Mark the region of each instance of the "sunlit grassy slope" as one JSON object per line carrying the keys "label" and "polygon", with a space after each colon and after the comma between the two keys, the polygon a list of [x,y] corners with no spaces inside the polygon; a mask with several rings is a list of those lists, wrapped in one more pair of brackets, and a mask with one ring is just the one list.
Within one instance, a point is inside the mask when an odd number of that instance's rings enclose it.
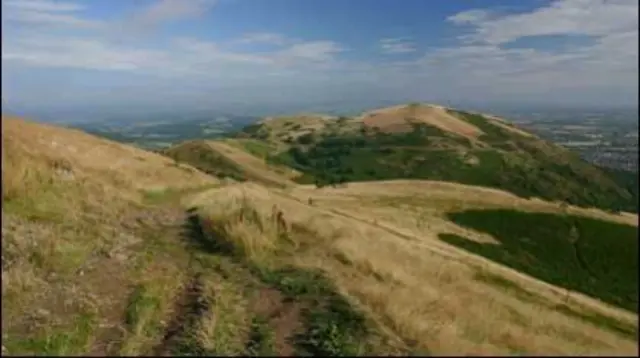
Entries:
{"label": "sunlit grassy slope", "polygon": [[199,140],[182,143],[162,151],[166,155],[181,163],[190,164],[204,172],[220,178],[229,178],[236,181],[245,181],[249,180],[259,182],[271,186],[284,186],[293,184],[290,179],[300,175],[294,170],[284,166],[268,165],[261,154],[267,152],[270,148],[265,149],[266,145],[259,142],[248,140],[236,140],[230,139],[223,141],[213,141]]}
{"label": "sunlit grassy slope", "polygon": [[[597,299],[603,296],[568,282],[559,282],[531,272],[524,265],[517,266],[449,244],[439,235],[457,235],[487,245],[497,245],[497,240],[485,232],[472,230],[454,223],[448,217],[448,211],[460,212],[484,206],[483,198],[494,195],[486,204],[526,218],[536,212],[546,212],[550,220],[568,213],[620,229],[609,237],[632,250],[628,231],[638,231],[631,218],[574,208],[563,209],[550,203],[520,199],[505,193],[490,193],[477,188],[450,184],[422,182],[351,184],[341,189],[317,189],[300,187],[289,190],[269,189],[253,184],[240,184],[224,189],[215,189],[196,196],[191,202],[206,233],[201,241],[212,250],[250,269],[259,277],[276,273],[278,283],[297,292],[308,292],[305,286],[295,288],[308,272],[319,272],[335,284],[336,290],[349,299],[355,310],[370,320],[374,338],[381,334],[390,341],[355,348],[347,343],[336,343],[343,354],[370,349],[398,349],[404,351],[437,354],[492,354],[543,353],[572,354],[633,352],[636,348],[637,318],[633,313]],[[273,204],[280,208],[292,229],[287,235],[278,235],[268,218]],[[584,275],[575,265],[571,253],[558,250],[554,265],[572,270],[576,276]],[[565,247],[563,232],[559,230],[554,237],[547,237],[545,244]],[[600,260],[597,265],[604,271],[619,267],[614,261]],[[336,329],[350,342],[359,340],[349,335],[351,331],[338,325]],[[621,287],[631,287],[635,278],[627,272]],[[607,277],[598,277],[595,284],[606,285]],[[637,266],[637,256],[626,263]],[[292,266],[305,272],[291,271]]]}
{"label": "sunlit grassy slope", "polygon": [[[14,118],[2,117],[2,310],[3,350],[13,354],[82,354],[86,353],[103,354],[117,350],[136,353],[140,334],[137,320],[128,329],[123,320],[134,287],[147,287],[154,292],[155,311],[138,313],[138,320],[147,320],[171,309],[172,297],[186,272],[187,257],[179,252],[170,254],[169,247],[182,245],[175,240],[184,216],[182,211],[169,208],[158,209],[148,205],[149,200],[163,193],[180,193],[217,185],[218,181],[187,165],[178,165],[166,157],[91,136],[79,131],[64,129]],[[173,225],[178,225],[176,230],[168,230]]]}
{"label": "sunlit grassy slope", "polygon": [[[170,154],[175,160],[74,131],[3,117],[2,310],[3,354],[174,354],[317,355],[388,354],[635,354],[637,347],[637,317],[629,302],[637,277],[630,270],[638,262],[630,236],[637,232],[637,215],[611,213],[521,197],[495,189],[439,181],[403,180],[352,183],[336,188],[294,184],[298,173],[272,164],[267,156],[280,141],[231,140],[203,149],[203,143],[189,144]],[[524,239],[517,228],[531,224],[561,228],[547,232],[530,231]],[[184,160],[183,153],[213,153],[217,162]],[[244,175],[245,182],[219,180],[215,177],[230,171]],[[287,224],[283,231],[271,217],[275,204]],[[577,245],[590,266],[582,267],[571,245]],[[551,269],[566,270],[567,275],[544,275]],[[602,237],[615,244],[600,248]],[[502,216],[509,217],[509,225],[500,225]],[[601,251],[620,260],[598,256]]]}

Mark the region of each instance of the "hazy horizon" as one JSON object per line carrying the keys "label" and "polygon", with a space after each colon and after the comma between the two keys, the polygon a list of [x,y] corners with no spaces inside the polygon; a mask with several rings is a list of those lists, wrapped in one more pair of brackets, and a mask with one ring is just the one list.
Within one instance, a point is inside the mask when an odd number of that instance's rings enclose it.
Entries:
{"label": "hazy horizon", "polygon": [[427,102],[466,107],[597,108],[638,108],[638,2],[627,0],[484,1],[475,5],[462,1],[379,0],[366,2],[273,0],[268,2],[244,0],[184,0],[97,1],[2,0],[3,43],[2,76],[3,111],[42,113],[59,111],[102,114],[121,111],[208,110],[262,114],[297,111],[353,111],[392,103]]}

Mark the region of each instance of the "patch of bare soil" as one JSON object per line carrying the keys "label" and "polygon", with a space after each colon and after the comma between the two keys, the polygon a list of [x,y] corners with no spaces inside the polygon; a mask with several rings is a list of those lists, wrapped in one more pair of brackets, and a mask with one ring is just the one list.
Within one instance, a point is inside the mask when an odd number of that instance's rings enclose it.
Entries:
{"label": "patch of bare soil", "polygon": [[273,331],[274,337],[274,353],[280,356],[291,356],[295,354],[295,349],[294,345],[291,341],[294,336],[299,333],[303,326],[301,319],[301,314],[303,305],[299,302],[288,300],[283,296],[281,292],[273,288],[264,288],[258,291],[251,306],[252,311],[257,315],[266,318],[268,327]]}

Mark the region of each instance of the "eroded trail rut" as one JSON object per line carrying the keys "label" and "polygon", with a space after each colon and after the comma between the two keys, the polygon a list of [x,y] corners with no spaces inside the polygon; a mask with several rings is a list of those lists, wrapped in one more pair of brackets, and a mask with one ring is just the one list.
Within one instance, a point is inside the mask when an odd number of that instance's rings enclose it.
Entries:
{"label": "eroded trail rut", "polygon": [[[296,335],[305,331],[302,319],[303,304],[283,295],[279,290],[259,283],[247,297],[249,314],[252,318],[252,323],[245,333],[237,332],[241,335],[245,335],[245,353],[252,355],[269,355],[290,356],[296,353],[294,341]],[[211,296],[212,292],[204,292],[205,280],[220,280],[223,276],[210,276],[200,266],[195,258],[189,261],[190,278],[183,286],[182,290],[176,297],[169,322],[165,327],[161,339],[149,353],[156,356],[223,354],[225,352],[209,352],[204,350],[193,337],[201,321],[208,312],[215,309],[215,298]],[[188,210],[179,216],[175,215],[170,222],[172,227],[181,226],[183,230],[179,235],[171,230],[175,238],[193,244],[189,250],[204,250],[211,255],[212,248],[202,241],[207,239],[193,210]],[[239,263],[233,263],[240,275],[257,280]],[[184,222],[178,224],[178,218]]]}
{"label": "eroded trail rut", "polygon": [[166,329],[161,342],[153,349],[153,354],[157,356],[170,356],[179,353],[187,338],[188,330],[196,326],[201,316],[206,313],[209,307],[203,294],[202,273],[197,273],[190,280],[179,297],[175,304],[174,313],[174,317],[168,325]]}
{"label": "eroded trail rut", "polygon": [[[170,267],[182,282],[162,294],[167,300],[147,325],[142,337],[136,327],[129,327],[124,336],[134,336],[140,343],[138,352],[155,356],[239,354],[255,356],[293,356],[297,354],[337,354],[354,351],[359,337],[364,335],[364,320],[354,312],[329,283],[322,280],[321,274],[287,266],[260,269],[255,264],[226,252],[208,230],[203,230],[201,219],[194,208],[185,211],[178,205],[166,204],[138,212],[128,220],[132,228],[140,225],[146,228],[149,262],[142,264]],[[231,329],[219,345],[214,343],[218,338],[208,331],[211,319]],[[237,298],[243,318],[228,313],[229,301]],[[127,352],[125,345],[120,345],[111,353],[120,354]],[[292,230],[293,235],[308,235]]]}
{"label": "eroded trail rut", "polygon": [[[291,356],[295,354],[295,347],[293,341],[295,335],[302,332],[303,326],[301,319],[303,305],[299,302],[294,301],[283,296],[280,291],[272,288],[262,288],[255,296],[251,305],[251,311],[255,313],[256,317],[264,320],[265,328],[272,330],[273,336],[273,352],[280,356]],[[258,353],[260,340],[265,338],[261,336],[260,328],[254,326],[247,343],[247,351],[252,354]]]}

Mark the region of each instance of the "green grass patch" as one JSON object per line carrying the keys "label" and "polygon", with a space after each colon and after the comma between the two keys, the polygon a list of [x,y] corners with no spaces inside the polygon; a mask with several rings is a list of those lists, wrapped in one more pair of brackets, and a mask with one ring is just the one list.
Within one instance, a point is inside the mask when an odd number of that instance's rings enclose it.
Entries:
{"label": "green grass patch", "polygon": [[129,300],[125,314],[125,322],[129,329],[133,331],[140,330],[160,307],[160,300],[144,285],[137,285],[135,288]]}
{"label": "green grass patch", "polygon": [[479,138],[485,141],[492,142],[500,142],[508,140],[517,135],[511,132],[489,122],[484,116],[476,114],[465,112],[464,111],[448,110],[449,113],[479,128],[484,134]]}
{"label": "green grass patch", "polygon": [[161,320],[166,317],[161,314],[162,308],[162,304],[160,295],[154,291],[150,284],[138,284],[134,288],[128,299],[124,314],[124,321],[127,331],[125,338],[119,349],[120,355],[138,355],[147,352],[151,347],[162,335],[162,329]]}
{"label": "green grass patch", "polygon": [[6,212],[15,214],[29,220],[39,221],[59,224],[64,222],[67,212],[64,208],[66,204],[84,197],[85,195],[83,187],[74,182],[56,182],[51,177],[48,182],[43,179],[33,191],[20,196],[3,198],[3,208]]}
{"label": "green grass patch", "polygon": [[215,188],[219,186],[218,184],[209,184],[206,185],[180,189],[170,188],[159,190],[148,190],[142,191],[144,203],[146,204],[153,205],[165,204],[177,201],[187,195],[193,194],[210,189]]}
{"label": "green grass patch", "polygon": [[240,166],[216,151],[203,142],[191,142],[164,151],[163,154],[177,161],[188,164],[208,174],[221,178],[229,177],[239,181],[244,181],[248,179]]}
{"label": "green grass patch", "polygon": [[266,143],[260,141],[249,139],[237,139],[239,140],[229,141],[231,144],[242,149],[255,156],[263,159],[267,157],[273,151],[273,147]]}
{"label": "green grass patch", "polygon": [[341,295],[337,291],[333,285],[320,271],[304,269],[290,266],[274,270],[254,267],[253,271],[265,283],[280,290],[289,299],[305,302],[309,305],[303,312],[304,322],[304,332],[296,336],[295,343],[298,353],[302,355],[339,356],[362,354],[370,348],[366,345],[367,336],[370,332],[363,314],[358,311]]}
{"label": "green grass patch", "polygon": [[636,227],[584,217],[544,213],[527,213],[506,209],[502,210],[473,210],[448,214],[449,218],[459,225],[488,233],[498,240],[499,244],[478,243],[456,235],[444,234],[440,236],[442,240],[520,271],[554,285],[583,293],[627,310],[637,312],[638,294],[638,244]]}
{"label": "green grass patch", "polygon": [[246,349],[246,353],[252,356],[273,356],[277,355],[275,349],[275,342],[274,333],[268,323],[268,320],[262,316],[255,316],[252,320],[248,343]]}
{"label": "green grass patch", "polygon": [[72,321],[70,326],[56,327],[49,326],[43,329],[41,333],[29,338],[19,339],[3,339],[3,345],[11,355],[47,355],[51,356],[82,355],[89,351],[95,329],[98,321],[95,314],[87,312],[83,312],[76,315]]}

